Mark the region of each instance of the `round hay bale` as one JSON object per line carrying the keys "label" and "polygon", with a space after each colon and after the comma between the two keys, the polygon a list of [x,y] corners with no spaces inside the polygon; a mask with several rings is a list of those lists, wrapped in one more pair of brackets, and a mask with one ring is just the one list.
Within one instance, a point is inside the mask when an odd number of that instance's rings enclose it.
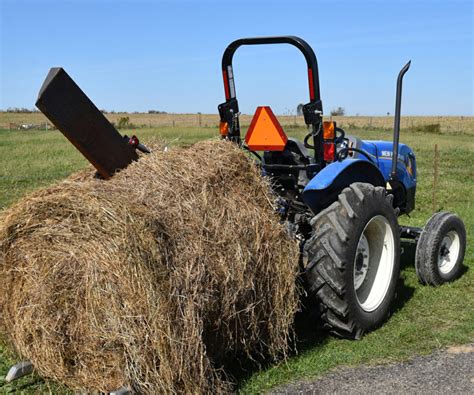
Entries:
{"label": "round hay bale", "polygon": [[232,144],[223,142],[204,142],[187,149],[178,149],[144,156],[108,181],[94,179],[90,170],[77,174],[54,186],[35,192],[3,213],[0,225],[0,327],[18,354],[32,361],[40,375],[60,382],[72,388],[107,391],[127,385],[142,393],[173,392],[225,392],[232,388],[223,366],[237,358],[271,357],[277,359],[285,355],[298,302],[298,292],[295,282],[298,269],[298,245],[289,238],[274,211],[272,195],[267,183],[244,153]]}

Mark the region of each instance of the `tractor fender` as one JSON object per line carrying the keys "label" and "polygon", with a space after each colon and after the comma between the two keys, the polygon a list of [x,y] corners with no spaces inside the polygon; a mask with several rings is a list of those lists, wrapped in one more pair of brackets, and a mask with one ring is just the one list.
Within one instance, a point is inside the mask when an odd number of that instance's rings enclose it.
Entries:
{"label": "tractor fender", "polygon": [[376,186],[385,186],[386,182],[380,170],[373,164],[367,160],[363,159],[344,159],[346,160],[334,162],[328,165],[311,179],[304,189],[302,194],[304,203],[315,213],[320,211],[336,201],[343,189],[356,182],[361,182],[370,184]]}

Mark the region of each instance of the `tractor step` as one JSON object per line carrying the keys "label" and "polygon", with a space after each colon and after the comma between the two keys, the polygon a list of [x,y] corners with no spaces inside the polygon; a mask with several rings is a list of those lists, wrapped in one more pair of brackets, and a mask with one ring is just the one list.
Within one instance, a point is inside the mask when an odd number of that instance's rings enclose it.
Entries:
{"label": "tractor step", "polygon": [[21,362],[16,364],[11,367],[8,372],[4,380],[8,383],[28,375],[32,374],[32,373],[34,369],[33,364],[29,361],[23,361]]}

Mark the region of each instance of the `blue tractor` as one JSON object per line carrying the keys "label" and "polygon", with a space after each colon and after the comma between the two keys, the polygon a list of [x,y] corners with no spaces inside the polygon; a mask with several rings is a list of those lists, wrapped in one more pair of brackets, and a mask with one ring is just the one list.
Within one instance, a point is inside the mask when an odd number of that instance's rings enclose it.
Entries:
{"label": "blue tractor", "polygon": [[[398,216],[412,212],[415,206],[416,178],[416,158],[409,146],[399,143],[402,80],[410,65],[409,61],[401,70],[398,77],[393,141],[367,141],[348,135],[333,122],[324,121],[316,56],[307,42],[296,36],[240,38],[231,43],[224,52],[222,66],[226,101],[218,106],[221,121],[220,130],[222,137],[238,144],[256,157],[263,173],[270,178],[274,190],[278,196],[277,208],[291,235],[299,241],[301,246],[300,265],[307,296],[306,306],[310,313],[315,314],[326,329],[338,336],[356,339],[379,326],[387,319],[399,276],[400,238],[408,238],[417,241],[415,264],[419,280],[425,284],[438,285],[456,278],[461,274],[466,244],[466,231],[463,223],[454,213],[440,212],[433,215],[423,229],[398,225]],[[282,44],[294,45],[306,58],[310,101],[303,106],[304,120],[308,127],[308,133],[303,142],[287,137],[269,107],[259,107],[243,140],[241,135],[232,61],[235,51],[242,45]]]}

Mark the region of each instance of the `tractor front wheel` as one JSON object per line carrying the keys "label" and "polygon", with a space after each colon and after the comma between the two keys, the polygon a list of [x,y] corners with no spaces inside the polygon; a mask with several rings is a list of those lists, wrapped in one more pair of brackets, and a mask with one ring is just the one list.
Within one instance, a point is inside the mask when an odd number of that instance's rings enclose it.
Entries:
{"label": "tractor front wheel", "polygon": [[354,183],[340,194],[337,201],[317,215],[312,221],[313,233],[311,238],[305,242],[303,256],[305,263],[305,279],[309,300],[309,308],[318,314],[327,329],[338,336],[359,339],[363,334],[380,326],[387,318],[399,275],[399,259],[400,245],[399,230],[396,214],[392,206],[392,198],[384,188],[362,183]]}
{"label": "tractor front wheel", "polygon": [[422,232],[416,248],[415,264],[417,275],[421,283],[437,286],[455,279],[461,275],[462,271],[462,264],[466,247],[466,232],[465,227],[461,219],[453,213],[445,212],[438,212],[431,217]]}

